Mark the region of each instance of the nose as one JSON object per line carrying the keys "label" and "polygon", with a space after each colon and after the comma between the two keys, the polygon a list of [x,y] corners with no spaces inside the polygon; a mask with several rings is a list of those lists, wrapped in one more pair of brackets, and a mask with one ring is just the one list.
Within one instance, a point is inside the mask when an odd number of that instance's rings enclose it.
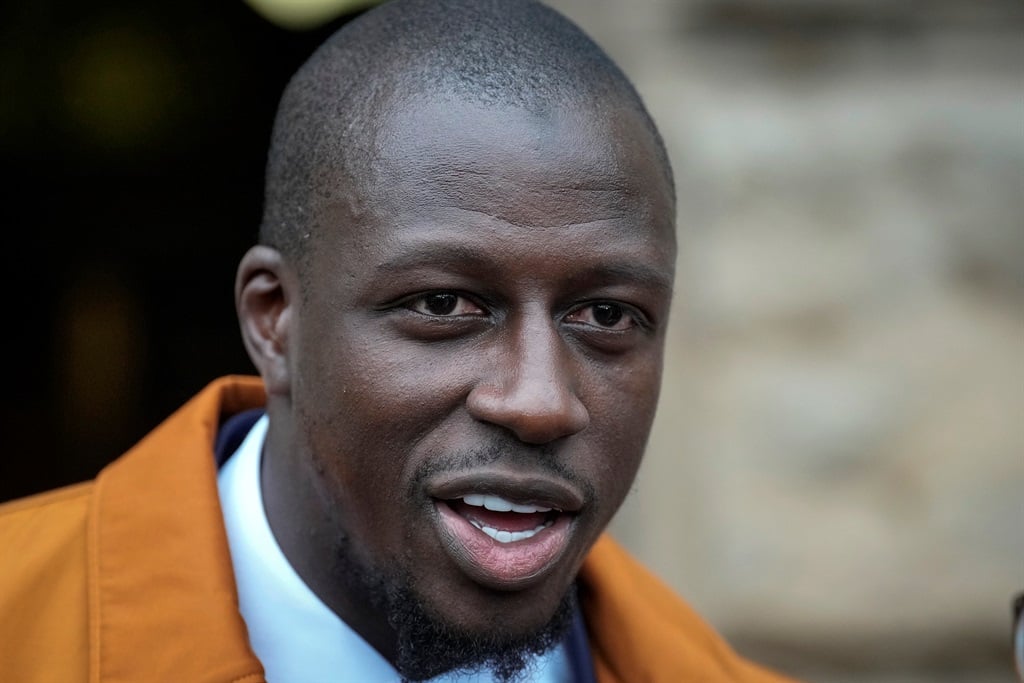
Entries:
{"label": "nose", "polygon": [[511,431],[524,443],[543,444],[582,431],[589,423],[589,413],[576,392],[573,364],[564,340],[549,319],[509,331],[508,339],[499,344],[485,369],[467,398],[467,410],[476,419],[503,427]]}

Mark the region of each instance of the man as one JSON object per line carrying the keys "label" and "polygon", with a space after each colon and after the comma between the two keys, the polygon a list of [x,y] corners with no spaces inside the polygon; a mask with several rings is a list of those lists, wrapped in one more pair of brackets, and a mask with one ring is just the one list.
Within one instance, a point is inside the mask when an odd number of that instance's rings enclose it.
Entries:
{"label": "man", "polygon": [[283,96],[270,148],[261,242],[244,256],[237,272],[236,295],[242,337],[263,382],[232,378],[213,384],[94,482],[8,505],[0,518],[0,667],[12,681],[313,681],[478,680],[593,681],[780,680],[737,657],[675,597],[602,534],[634,480],[655,411],[675,259],[673,180],[661,139],[633,88],[602,51],[560,15],[533,2],[409,0],[374,9],[338,32],[296,74]]}

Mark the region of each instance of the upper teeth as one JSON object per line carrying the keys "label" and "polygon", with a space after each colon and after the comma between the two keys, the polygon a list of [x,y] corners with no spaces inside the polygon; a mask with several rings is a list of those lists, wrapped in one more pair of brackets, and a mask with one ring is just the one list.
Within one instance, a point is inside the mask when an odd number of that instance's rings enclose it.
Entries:
{"label": "upper teeth", "polygon": [[468,505],[482,507],[492,511],[525,513],[548,512],[553,508],[533,505],[514,503],[498,496],[478,494],[468,494],[461,499]]}

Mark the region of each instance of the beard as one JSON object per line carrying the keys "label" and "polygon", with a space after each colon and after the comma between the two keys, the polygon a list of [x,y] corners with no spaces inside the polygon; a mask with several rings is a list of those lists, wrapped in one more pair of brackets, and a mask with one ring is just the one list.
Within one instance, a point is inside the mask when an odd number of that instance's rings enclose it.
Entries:
{"label": "beard", "polygon": [[535,662],[536,657],[554,648],[568,632],[577,608],[575,584],[564,595],[551,619],[538,630],[520,636],[497,631],[483,633],[468,633],[436,615],[413,589],[411,579],[405,575],[390,575],[362,564],[353,556],[347,538],[340,540],[337,558],[348,589],[385,614],[396,637],[396,646],[393,664],[405,682],[424,681],[450,671],[490,671],[498,683],[512,683]]}
{"label": "beard", "polygon": [[[363,558],[353,546],[349,537],[342,531],[336,549],[337,569],[348,593],[386,616],[396,639],[393,664],[405,681],[424,681],[450,671],[490,671],[498,683],[512,683],[536,661],[536,657],[554,648],[569,630],[578,607],[575,583],[570,585],[548,622],[537,630],[526,634],[511,634],[498,628],[487,632],[469,632],[440,617],[414,589],[415,583],[407,570],[381,567]],[[548,446],[526,446],[497,438],[470,451],[456,452],[434,460],[419,470],[410,485],[408,495],[414,499],[428,478],[441,472],[458,471],[488,464],[498,460],[522,464],[525,469],[545,469],[557,476],[572,482],[584,493],[589,506],[595,499],[593,486],[559,463]]]}
{"label": "beard", "polygon": [[570,626],[575,608],[575,591],[571,590],[563,598],[551,620],[538,631],[520,636],[512,636],[498,632],[483,634],[466,634],[437,618],[410,592],[399,590],[392,592],[391,609],[388,613],[390,623],[398,635],[398,643],[395,667],[404,678],[410,681],[422,681],[455,669],[471,671],[490,670],[499,683],[512,682],[533,663],[536,657],[550,650],[558,644]]}

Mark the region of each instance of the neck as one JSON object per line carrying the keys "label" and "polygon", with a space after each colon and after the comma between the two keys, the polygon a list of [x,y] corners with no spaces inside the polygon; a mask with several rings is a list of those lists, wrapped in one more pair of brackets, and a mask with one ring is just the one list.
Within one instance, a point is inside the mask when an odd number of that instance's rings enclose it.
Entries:
{"label": "neck", "polygon": [[289,563],[303,581],[316,596],[385,658],[394,664],[396,653],[396,634],[389,624],[383,606],[372,604],[369,596],[375,592],[363,585],[363,578],[370,575],[358,558],[354,557],[322,493],[315,484],[315,467],[291,438],[291,425],[275,419],[268,407],[271,418],[263,454],[260,476],[264,509],[273,535]]}

